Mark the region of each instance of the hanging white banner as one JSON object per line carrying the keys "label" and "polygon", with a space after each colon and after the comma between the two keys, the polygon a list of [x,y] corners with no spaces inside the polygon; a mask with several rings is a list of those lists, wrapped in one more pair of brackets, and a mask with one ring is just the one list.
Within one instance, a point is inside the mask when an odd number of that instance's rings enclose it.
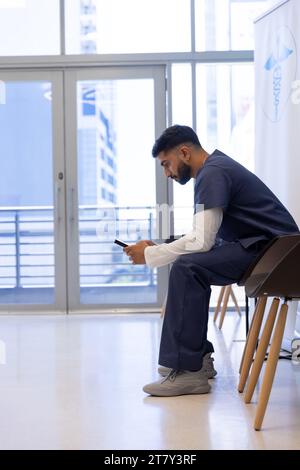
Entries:
{"label": "hanging white banner", "polygon": [[288,0],[255,22],[255,32],[256,108],[256,131],[255,172],[275,193],[290,210],[296,221],[300,225],[300,98],[299,72],[300,56],[300,4],[299,0]]}
{"label": "hanging white banner", "polygon": [[[300,0],[286,0],[255,22],[255,45],[256,101],[255,160],[255,172],[279,198],[289,210],[300,227],[300,62]],[[297,302],[293,302],[289,310],[289,314],[284,336],[283,347],[290,351],[295,332],[295,328],[297,314]],[[300,324],[296,329],[300,331]]]}

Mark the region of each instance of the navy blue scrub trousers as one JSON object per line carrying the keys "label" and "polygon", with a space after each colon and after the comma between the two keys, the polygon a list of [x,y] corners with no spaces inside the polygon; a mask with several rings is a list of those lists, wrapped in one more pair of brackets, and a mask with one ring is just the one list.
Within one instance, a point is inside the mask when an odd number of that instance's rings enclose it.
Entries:
{"label": "navy blue scrub trousers", "polygon": [[214,351],[212,343],[207,340],[207,332],[209,305],[212,284],[222,286],[232,284],[239,280],[263,247],[260,241],[246,249],[238,242],[225,242],[221,245],[216,245],[209,251],[178,256],[171,269],[166,308],[162,332],[159,357],[159,364],[174,369],[195,371],[201,369],[203,355]]}

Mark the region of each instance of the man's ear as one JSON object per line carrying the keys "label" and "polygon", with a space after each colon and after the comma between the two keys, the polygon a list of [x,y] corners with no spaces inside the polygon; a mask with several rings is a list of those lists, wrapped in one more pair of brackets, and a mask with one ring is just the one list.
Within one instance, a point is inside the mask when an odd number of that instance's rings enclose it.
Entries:
{"label": "man's ear", "polygon": [[181,152],[181,156],[183,161],[185,162],[189,162],[191,157],[191,155],[190,148],[186,146],[182,146],[180,150]]}

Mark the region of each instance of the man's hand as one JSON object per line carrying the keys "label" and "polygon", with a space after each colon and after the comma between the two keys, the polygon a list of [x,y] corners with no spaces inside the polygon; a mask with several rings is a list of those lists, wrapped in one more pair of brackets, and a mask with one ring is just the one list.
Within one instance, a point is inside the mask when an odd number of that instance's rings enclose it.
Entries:
{"label": "man's hand", "polygon": [[126,247],[122,250],[128,255],[133,264],[146,264],[145,259],[144,252],[146,247],[149,246],[156,245],[150,240],[142,240],[144,241],[139,241],[137,244]]}

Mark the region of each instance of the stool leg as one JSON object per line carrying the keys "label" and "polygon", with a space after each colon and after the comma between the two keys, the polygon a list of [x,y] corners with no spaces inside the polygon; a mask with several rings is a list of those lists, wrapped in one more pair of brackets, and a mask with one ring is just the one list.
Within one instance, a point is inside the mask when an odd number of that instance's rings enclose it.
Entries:
{"label": "stool leg", "polygon": [[221,289],[218,299],[217,306],[214,314],[214,318],[213,321],[216,322],[219,312],[223,297],[225,289],[225,287],[224,285]]}
{"label": "stool leg", "polygon": [[248,298],[249,297],[245,296],[246,300],[245,310],[246,322],[246,341],[242,356],[241,363],[240,361],[239,374],[240,374],[242,369],[245,355],[245,351],[247,346],[249,335],[250,330],[252,329],[254,317],[255,317],[255,311],[254,314],[252,317],[250,326],[250,328],[248,324],[249,318],[249,311]]}
{"label": "stool leg", "polygon": [[246,333],[246,337],[247,337],[249,330],[249,299],[247,295],[245,295],[245,321]]}
{"label": "stool leg", "polygon": [[232,285],[230,289],[230,294],[235,305],[238,315],[241,317],[241,312],[238,304],[237,301],[236,297],[233,290]]}
{"label": "stool leg", "polygon": [[220,316],[219,329],[223,328],[222,327],[226,312],[228,303],[228,301],[230,293],[231,286],[226,286],[225,290],[223,303],[222,310]]}
{"label": "stool leg", "polygon": [[262,322],[266,304],[267,300],[267,297],[261,297],[258,302],[255,311],[252,325],[249,331],[245,347],[245,350],[242,367],[241,368],[240,379],[238,387],[238,390],[241,394],[244,390],[244,389],[252,362]]}
{"label": "stool leg", "polygon": [[252,366],[250,375],[245,394],[245,403],[250,403],[256,385],[258,380],[268,347],[273,329],[277,313],[280,300],[278,298],[274,298],[267,320],[265,324],[261,338],[259,342],[258,348],[256,353],[254,362]]}
{"label": "stool leg", "polygon": [[260,430],[262,425],[263,420],[268,402],[275,374],[277,365],[285,327],[288,308],[286,301],[281,307],[279,316],[276,325],[268,359],[261,389],[256,413],[254,426],[255,430]]}

